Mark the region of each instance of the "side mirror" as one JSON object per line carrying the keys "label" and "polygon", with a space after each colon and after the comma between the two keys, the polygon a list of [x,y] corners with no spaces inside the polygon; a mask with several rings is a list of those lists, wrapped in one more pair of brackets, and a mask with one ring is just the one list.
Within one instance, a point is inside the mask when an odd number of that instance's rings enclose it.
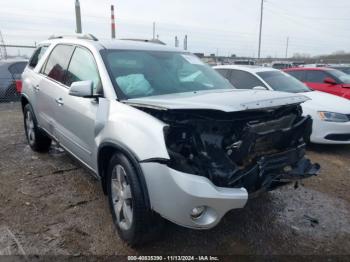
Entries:
{"label": "side mirror", "polygon": [[88,81],[80,81],[74,82],[72,83],[69,91],[69,95],[73,96],[80,97],[88,98],[93,96],[93,82],[90,80],[86,80]]}
{"label": "side mirror", "polygon": [[268,89],[262,86],[257,86],[252,88],[254,90],[265,90],[265,91]]}
{"label": "side mirror", "polygon": [[337,82],[333,79],[331,77],[327,77],[324,79],[324,83],[332,85],[337,85]]}

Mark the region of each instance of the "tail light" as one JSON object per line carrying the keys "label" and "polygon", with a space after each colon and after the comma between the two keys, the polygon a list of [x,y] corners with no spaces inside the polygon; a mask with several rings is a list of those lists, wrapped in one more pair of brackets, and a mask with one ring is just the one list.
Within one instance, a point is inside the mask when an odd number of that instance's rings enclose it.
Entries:
{"label": "tail light", "polygon": [[15,80],[17,94],[18,92],[20,94],[22,91],[22,80]]}

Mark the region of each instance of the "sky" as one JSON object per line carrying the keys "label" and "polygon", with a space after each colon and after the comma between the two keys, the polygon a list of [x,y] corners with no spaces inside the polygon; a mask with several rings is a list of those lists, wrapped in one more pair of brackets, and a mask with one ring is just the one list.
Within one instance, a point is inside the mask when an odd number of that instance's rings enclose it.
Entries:
{"label": "sky", "polygon": [[[257,57],[258,53],[258,41],[261,0],[87,0],[80,0],[83,32],[92,34],[101,39],[109,39],[111,34],[110,30],[110,4],[115,5],[117,38],[152,38],[152,23],[156,21],[156,33],[160,39],[170,46],[174,46],[174,39],[177,35],[182,49],[184,36],[188,34],[188,49],[192,52],[199,52],[208,55],[213,53],[225,56],[231,55]],[[262,46],[261,57],[285,57],[287,38],[289,38],[288,57],[298,52],[313,55],[327,54],[342,50],[350,52],[350,18],[349,14],[350,6],[350,0],[264,0],[264,14],[262,36]],[[75,32],[75,0],[0,0],[0,30],[7,44],[27,44],[32,45],[46,39],[53,34],[71,34]],[[9,48],[8,52],[12,54],[32,52],[30,50]]]}

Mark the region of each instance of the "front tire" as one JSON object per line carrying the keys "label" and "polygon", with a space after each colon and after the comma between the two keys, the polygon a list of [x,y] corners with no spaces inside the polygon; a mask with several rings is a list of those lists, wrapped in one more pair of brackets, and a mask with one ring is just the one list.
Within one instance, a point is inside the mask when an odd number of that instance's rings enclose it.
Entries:
{"label": "front tire", "polygon": [[52,140],[42,131],[38,128],[36,117],[35,118],[34,112],[30,104],[25,105],[25,106],[23,110],[24,118],[24,122],[25,132],[28,143],[32,149],[33,150],[37,152],[47,152],[49,149],[51,145]]}
{"label": "front tire", "polygon": [[108,169],[107,176],[107,189],[110,209],[112,214],[113,221],[116,227],[119,237],[131,246],[136,246],[153,239],[157,236],[162,224],[160,217],[147,207],[137,174],[135,169],[128,159],[123,154],[117,153],[111,158]]}

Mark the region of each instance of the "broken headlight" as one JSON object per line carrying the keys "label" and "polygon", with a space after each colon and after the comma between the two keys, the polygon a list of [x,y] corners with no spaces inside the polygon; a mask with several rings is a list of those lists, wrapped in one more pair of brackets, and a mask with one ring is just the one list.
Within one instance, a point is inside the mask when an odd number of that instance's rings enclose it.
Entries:
{"label": "broken headlight", "polygon": [[347,115],[339,113],[331,112],[329,112],[319,111],[318,114],[320,118],[322,121],[333,122],[349,122],[350,120]]}

